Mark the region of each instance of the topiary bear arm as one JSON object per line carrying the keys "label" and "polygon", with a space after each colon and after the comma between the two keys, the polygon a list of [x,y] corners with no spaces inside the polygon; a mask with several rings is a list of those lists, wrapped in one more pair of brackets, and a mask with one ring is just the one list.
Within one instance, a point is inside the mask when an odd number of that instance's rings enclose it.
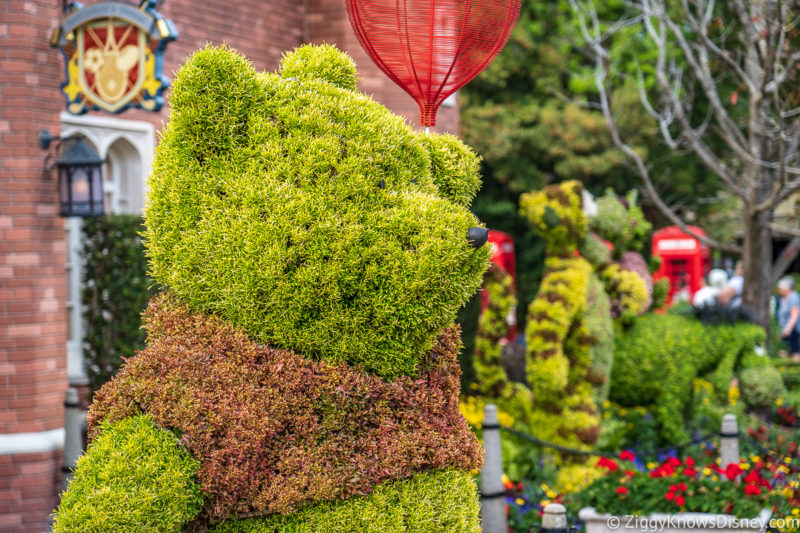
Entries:
{"label": "topiary bear arm", "polygon": [[87,533],[159,533],[180,532],[199,512],[203,503],[203,496],[195,479],[195,473],[199,465],[178,443],[174,435],[155,426],[149,415],[140,415],[122,420],[114,424],[105,423],[103,432],[78,461],[75,474],[61,500],[61,504],[55,514],[54,533],[82,532]]}

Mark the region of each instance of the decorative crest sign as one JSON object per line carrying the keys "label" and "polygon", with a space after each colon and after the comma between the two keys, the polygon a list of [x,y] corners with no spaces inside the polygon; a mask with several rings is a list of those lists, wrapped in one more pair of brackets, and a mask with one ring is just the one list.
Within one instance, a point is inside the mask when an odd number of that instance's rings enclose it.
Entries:
{"label": "decorative crest sign", "polygon": [[52,46],[60,48],[65,60],[67,80],[60,85],[66,100],[67,110],[73,114],[81,114],[94,108],[117,114],[132,106],[157,112],[164,104],[163,93],[169,85],[169,79],[162,75],[162,56],[168,42],[178,38],[174,23],[155,11],[156,0],[142,0],[139,5],[118,1],[106,1],[84,7],[77,3],[72,4],[73,11],[54,31],[51,41]]}

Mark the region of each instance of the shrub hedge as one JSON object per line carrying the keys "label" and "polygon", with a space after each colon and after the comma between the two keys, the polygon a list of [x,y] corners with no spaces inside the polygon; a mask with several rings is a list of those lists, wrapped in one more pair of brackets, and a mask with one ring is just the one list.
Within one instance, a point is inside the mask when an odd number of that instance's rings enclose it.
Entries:
{"label": "shrub hedge", "polygon": [[728,388],[736,369],[761,364],[753,352],[755,345],[764,342],[764,331],[754,324],[704,326],[699,320],[669,313],[665,314],[648,314],[637,319],[630,328],[624,331],[618,330],[615,336],[615,359],[611,382],[610,399],[624,407],[646,406],[660,424],[661,439],[668,443],[679,443],[689,439],[684,423],[684,415],[692,399],[692,389],[695,378],[704,376],[712,383],[715,393],[720,400],[727,398]]}
{"label": "shrub hedge", "polygon": [[194,476],[199,465],[178,442],[173,434],[157,427],[149,415],[130,417],[112,424],[104,422],[101,434],[78,461],[75,475],[63,496],[55,517],[53,533],[110,533],[179,533],[199,511],[203,503],[203,496]]}
{"label": "shrub hedge", "polygon": [[262,518],[226,521],[213,528],[210,533],[426,533],[438,532],[459,533],[480,533],[479,507],[476,486],[470,474],[455,470],[447,470],[430,473],[419,474],[407,479],[389,482],[378,486],[372,494],[362,497],[356,497],[345,502],[322,503],[304,508],[291,516],[275,515]]}
{"label": "shrub hedge", "polygon": [[495,398],[512,391],[506,390],[509,378],[503,363],[503,350],[504,346],[501,342],[508,333],[509,329],[507,318],[517,302],[512,290],[513,284],[512,276],[493,263],[485,275],[484,290],[488,299],[488,304],[480,316],[476,337],[473,363],[475,370],[477,393],[490,398]]}
{"label": "shrub hedge", "polygon": [[144,317],[149,346],[126,364],[114,380],[98,391],[89,414],[90,438],[102,437],[100,421],[117,421],[146,411],[159,426],[173,429],[193,456],[203,459],[196,476],[208,499],[203,514],[213,522],[241,514],[291,513],[308,504],[369,494],[376,484],[409,476],[417,472],[456,467],[468,471],[482,465],[482,450],[458,409],[459,371],[456,356],[459,345],[457,328],[446,329],[420,363],[416,378],[404,376],[389,382],[345,364],[312,361],[295,353],[262,346],[219,317],[195,313],[166,296],[156,297]]}
{"label": "shrub hedge", "polygon": [[171,289],[196,310],[216,314],[245,330],[255,341],[294,350],[310,358],[352,363],[387,379],[413,374],[425,352],[433,345],[439,332],[453,321],[460,307],[479,286],[490,255],[489,246],[474,250],[467,240],[467,230],[480,224],[463,205],[476,189],[477,159],[454,138],[416,133],[405,121],[365,95],[349,89],[350,60],[330,47],[304,47],[283,57],[280,75],[256,72],[251,63],[228,48],[209,47],[194,54],[176,74],[171,98],[172,112],[155,154],[147,207],[145,240],[154,279]]}
{"label": "shrub hedge", "polygon": [[85,326],[83,349],[90,389],[95,392],[116,373],[122,363],[122,357],[129,356],[144,346],[144,332],[141,328],[141,315],[153,293],[151,289],[152,281],[148,278],[144,249],[139,236],[143,229],[142,217],[137,215],[109,215],[84,219],[82,232],[83,286],[81,293]]}
{"label": "shrub hedge", "polygon": [[754,409],[773,408],[777,400],[786,394],[786,388],[781,374],[778,369],[771,366],[765,366],[763,367],[746,369],[740,373],[740,388],[742,398],[747,406]]}

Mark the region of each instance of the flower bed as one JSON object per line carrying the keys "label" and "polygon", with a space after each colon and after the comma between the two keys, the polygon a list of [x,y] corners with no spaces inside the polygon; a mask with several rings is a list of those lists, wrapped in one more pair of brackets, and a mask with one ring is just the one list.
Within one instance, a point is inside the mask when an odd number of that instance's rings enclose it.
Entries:
{"label": "flower bed", "polygon": [[780,518],[797,518],[800,514],[800,493],[798,489],[798,467],[796,455],[766,454],[723,466],[708,458],[687,458],[668,457],[658,463],[641,464],[630,452],[623,452],[618,459],[600,458],[596,464],[605,474],[583,491],[567,498],[567,504],[582,509],[579,517],[587,523],[587,533],[622,530],[627,522],[639,530],[651,523],[666,531],[703,530],[759,531],[770,515]]}
{"label": "flower bed", "polygon": [[607,533],[619,531],[657,531],[665,533],[678,533],[686,531],[714,531],[718,533],[735,532],[740,533],[765,531],[773,512],[764,509],[757,518],[741,520],[729,515],[721,514],[696,513],[658,514],[646,516],[599,514],[592,507],[580,510],[579,517],[585,524],[585,533]]}

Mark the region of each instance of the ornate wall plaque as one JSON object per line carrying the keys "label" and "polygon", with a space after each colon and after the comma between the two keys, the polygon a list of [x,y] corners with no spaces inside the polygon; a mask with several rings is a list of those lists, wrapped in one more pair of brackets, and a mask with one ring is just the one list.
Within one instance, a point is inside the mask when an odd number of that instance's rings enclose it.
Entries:
{"label": "ornate wall plaque", "polygon": [[157,112],[164,104],[163,92],[169,85],[169,79],[162,75],[162,56],[168,42],[178,38],[174,23],[155,11],[156,0],[144,0],[138,5],[117,1],[101,2],[85,8],[74,2],[73,12],[54,31],[50,44],[60,49],[65,59],[66,80],[60,86],[66,100],[67,111],[74,114],[81,114],[93,109],[119,114],[131,106]]}

